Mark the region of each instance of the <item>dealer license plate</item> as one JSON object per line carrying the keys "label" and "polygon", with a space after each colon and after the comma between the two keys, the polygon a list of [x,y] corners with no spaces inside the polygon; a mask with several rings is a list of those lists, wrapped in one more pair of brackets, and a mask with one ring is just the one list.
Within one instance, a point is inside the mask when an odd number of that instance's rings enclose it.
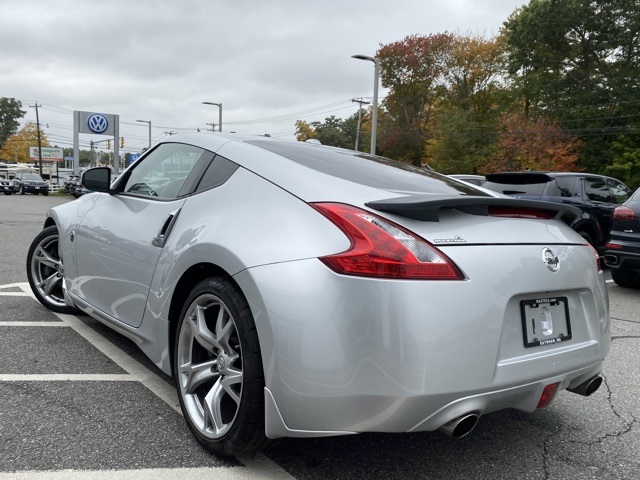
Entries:
{"label": "dealer license plate", "polygon": [[531,347],[555,344],[572,339],[567,297],[552,297],[550,298],[543,298],[521,301],[521,309],[524,339],[525,347]]}

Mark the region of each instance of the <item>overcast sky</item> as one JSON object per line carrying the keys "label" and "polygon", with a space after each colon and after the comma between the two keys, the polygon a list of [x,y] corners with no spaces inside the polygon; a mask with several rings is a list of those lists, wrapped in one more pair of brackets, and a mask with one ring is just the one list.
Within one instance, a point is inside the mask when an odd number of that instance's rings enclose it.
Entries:
{"label": "overcast sky", "polygon": [[[35,109],[28,107],[38,102],[40,121],[52,145],[72,146],[72,112],[76,110],[120,115],[120,135],[125,137],[125,151],[138,151],[148,144],[148,126],[135,120],[151,120],[153,142],[165,138],[167,132],[208,127],[207,123],[218,122],[219,107],[201,104],[205,101],[223,103],[223,130],[294,138],[295,120],[320,121],[333,114],[344,119],[358,110],[351,98],[372,97],[374,63],[350,58],[354,54],[374,56],[380,45],[402,40],[408,35],[450,32],[494,36],[511,13],[528,1],[518,0],[307,0],[0,0],[0,96],[20,99],[27,114],[22,122],[35,120]],[[86,145],[92,137],[81,135],[81,145]]]}

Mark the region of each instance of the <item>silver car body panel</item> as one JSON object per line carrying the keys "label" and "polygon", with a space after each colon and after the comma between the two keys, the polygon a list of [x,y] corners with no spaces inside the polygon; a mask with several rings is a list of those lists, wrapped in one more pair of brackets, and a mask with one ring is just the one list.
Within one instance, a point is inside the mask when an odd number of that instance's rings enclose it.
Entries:
{"label": "silver car body panel", "polygon": [[[602,272],[596,271],[594,254],[577,233],[560,221],[479,216],[452,210],[443,211],[438,222],[423,222],[391,214],[377,213],[420,235],[445,253],[463,272],[465,279],[453,281],[389,280],[338,275],[317,258],[343,251],[351,244],[344,234],[306,202],[322,201],[343,202],[365,209],[368,202],[417,193],[380,190],[320,173],[230,136],[186,134],[171,139],[201,146],[241,165],[222,186],[171,203],[147,198],[142,203],[98,192],[53,209],[48,215],[60,228],[60,252],[64,259],[67,293],[74,304],[138,342],[143,351],[165,372],[171,374],[170,307],[177,284],[192,265],[212,264],[233,277],[248,300],[258,330],[266,381],[265,395],[268,436],[317,436],[369,431],[430,431],[469,411],[485,413],[502,408],[535,409],[544,386],[559,381],[562,389],[573,386],[600,372],[610,345],[608,296]],[[567,297],[572,331],[571,341],[528,348],[524,346],[520,301],[550,297]],[[103,206],[124,211],[136,204],[151,214],[129,231],[123,226],[117,236],[97,235]],[[116,288],[136,295],[135,307],[113,306],[117,295],[96,299],[99,286],[105,288],[116,278],[123,282]],[[163,248],[149,247],[163,217],[180,210]],[[551,271],[542,259],[546,247],[560,259],[558,271]],[[118,266],[111,279],[100,279],[99,270]],[[108,245],[128,241],[141,245]],[[83,238],[76,248],[78,231]]]}

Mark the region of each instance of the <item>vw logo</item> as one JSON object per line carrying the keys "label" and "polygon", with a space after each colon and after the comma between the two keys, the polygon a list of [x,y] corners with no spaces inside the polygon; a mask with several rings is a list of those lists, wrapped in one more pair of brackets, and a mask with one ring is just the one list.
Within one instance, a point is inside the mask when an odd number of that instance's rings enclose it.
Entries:
{"label": "vw logo", "polygon": [[552,250],[548,248],[544,248],[542,251],[542,261],[551,272],[558,272],[560,265],[560,261],[558,257]]}
{"label": "vw logo", "polygon": [[100,134],[106,131],[108,127],[108,121],[106,117],[102,114],[94,113],[88,117],[87,124],[88,128],[93,132],[97,134]]}

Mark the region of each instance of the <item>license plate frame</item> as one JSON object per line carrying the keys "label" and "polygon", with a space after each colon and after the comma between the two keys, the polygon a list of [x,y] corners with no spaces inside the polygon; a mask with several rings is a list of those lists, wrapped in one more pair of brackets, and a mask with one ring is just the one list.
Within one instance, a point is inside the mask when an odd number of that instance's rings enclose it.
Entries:
{"label": "license plate frame", "polygon": [[520,301],[524,346],[528,348],[557,344],[571,339],[572,337],[568,303],[567,297],[547,297]]}

